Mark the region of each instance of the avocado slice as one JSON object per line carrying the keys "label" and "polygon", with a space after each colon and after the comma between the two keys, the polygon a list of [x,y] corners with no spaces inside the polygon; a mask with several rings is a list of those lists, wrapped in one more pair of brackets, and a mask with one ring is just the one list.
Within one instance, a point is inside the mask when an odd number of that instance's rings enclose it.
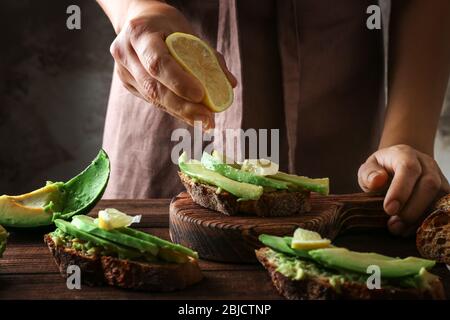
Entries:
{"label": "avocado slice", "polygon": [[309,250],[300,250],[291,248],[291,244],[292,238],[290,237],[281,237],[264,234],[261,234],[258,238],[261,243],[274,250],[291,256],[299,257],[307,259],[312,259],[309,255]]}
{"label": "avocado slice", "polygon": [[2,255],[5,249],[6,249],[6,245],[8,234],[6,230],[0,225],[0,257],[2,257]]}
{"label": "avocado slice", "polygon": [[[135,238],[143,240],[154,244],[161,248],[169,249],[169,250],[198,259],[198,253],[188,248],[178,244],[173,243],[147,233],[134,229],[127,227],[123,228],[117,229],[119,231]],[[170,255],[170,253],[167,253],[167,250],[164,250],[164,254]]]}
{"label": "avocado slice", "polygon": [[[271,263],[277,267],[276,271],[293,280],[298,280],[310,278],[326,278],[332,286],[339,290],[340,286],[347,282],[355,282],[365,286],[367,279],[367,273],[362,273],[346,270],[337,270],[326,267],[314,261],[291,256],[276,250],[271,249],[267,253],[267,257]],[[439,278],[423,269],[421,269],[418,274],[397,278],[381,278],[381,287],[388,288],[389,286],[405,288],[426,288],[432,282]]]}
{"label": "avocado slice", "polygon": [[52,210],[61,210],[65,196],[63,189],[64,184],[60,182],[56,183],[47,183],[46,186],[26,194],[16,196],[0,195],[0,223],[6,226],[21,227],[37,226],[48,225],[52,223],[53,214]]}
{"label": "avocado slice", "polygon": [[288,174],[283,172],[279,172],[274,175],[268,176],[274,179],[283,181],[291,183],[305,190],[316,192],[323,195],[329,195],[329,178],[314,179],[306,177]]}
{"label": "avocado slice", "polygon": [[184,152],[179,159],[179,167],[181,171],[192,178],[197,179],[208,184],[218,187],[229,192],[239,198],[240,201],[251,200],[258,200],[263,193],[263,187],[246,183],[238,182],[223,176],[216,172],[206,169],[200,164],[186,161],[186,155]]}
{"label": "avocado slice", "polygon": [[115,243],[136,249],[144,253],[149,253],[155,256],[158,254],[159,248],[155,244],[128,235],[120,232],[116,230],[105,230],[98,227],[93,218],[84,215],[81,215],[73,217],[71,224],[80,230]]}
{"label": "avocado slice", "polygon": [[118,253],[119,257],[130,258],[130,259],[138,257],[143,255],[141,253],[131,248],[127,248],[110,241],[106,240],[84,231],[77,228],[70,223],[61,219],[56,219],[54,222],[57,228],[66,233],[85,241],[89,241],[98,246],[104,247],[106,249],[113,252]]}
{"label": "avocado slice", "polygon": [[343,248],[323,248],[309,251],[309,255],[317,262],[329,268],[342,269],[348,270],[364,274],[366,274],[368,266],[373,265],[379,266],[382,278],[396,278],[414,275],[419,273],[422,268],[429,269],[435,265],[435,261],[413,257],[408,257],[404,259],[397,258],[393,258],[374,253],[368,253],[356,252]]}
{"label": "avocado slice", "polygon": [[277,189],[288,189],[290,184],[290,183],[254,174],[250,172],[239,170],[227,164],[222,163],[215,157],[211,155],[204,151],[201,160],[202,165],[207,169],[214,171],[222,175],[235,181],[241,182],[248,183],[255,185]]}
{"label": "avocado slice", "polygon": [[61,182],[52,183],[48,181],[46,186],[29,193],[17,196],[10,196],[6,195],[0,196],[0,224],[7,226],[23,228],[35,227],[51,225],[54,219],[60,218],[64,219],[68,219],[74,215],[86,213],[92,209],[92,208],[101,197],[106,187],[108,181],[110,169],[110,165],[108,157],[104,150],[100,150],[99,154],[85,170],[75,177],[65,183]]}

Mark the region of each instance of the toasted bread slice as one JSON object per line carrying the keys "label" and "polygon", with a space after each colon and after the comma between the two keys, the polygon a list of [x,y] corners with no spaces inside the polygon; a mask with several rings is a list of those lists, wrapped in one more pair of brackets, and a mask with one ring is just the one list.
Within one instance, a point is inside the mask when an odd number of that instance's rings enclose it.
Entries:
{"label": "toasted bread slice", "polygon": [[416,240],[417,249],[422,256],[426,258],[433,259],[439,262],[445,263],[450,265],[450,195],[447,195],[438,201],[435,208],[436,210],[424,220],[421,226],[417,231]]}
{"label": "toasted bread slice", "polygon": [[165,292],[181,290],[200,281],[203,277],[200,269],[196,260],[191,258],[187,263],[181,264],[161,262],[143,262],[120,259],[111,256],[87,255],[80,251],[70,248],[56,245],[51,236],[48,234],[44,236],[44,240],[53,256],[62,276],[67,278],[67,267],[71,265],[77,265],[81,271],[81,282],[91,286],[107,284],[128,289],[159,292]]}
{"label": "toasted bread slice", "polygon": [[438,278],[434,276],[427,286],[420,288],[405,288],[382,283],[381,289],[369,289],[363,279],[364,275],[350,275],[351,280],[347,279],[344,281],[340,280],[341,275],[337,271],[328,270],[323,272],[322,268],[316,266],[314,262],[304,262],[311,265],[311,270],[304,273],[302,277],[298,280],[286,276],[278,271],[279,265],[274,257],[274,251],[268,248],[262,248],[256,251],[257,258],[269,273],[272,281],[275,287],[280,294],[287,299],[292,300],[318,300],[341,299],[445,299],[445,294],[442,284]]}
{"label": "toasted bread slice", "polygon": [[264,192],[262,196],[257,200],[239,201],[237,197],[225,191],[218,192],[216,187],[195,181],[185,174],[179,171],[179,176],[183,184],[195,203],[207,208],[217,211],[230,216],[242,213],[265,217],[286,216],[305,213],[311,210],[310,195],[310,191],[302,191],[292,192],[284,190],[280,190],[269,192]]}

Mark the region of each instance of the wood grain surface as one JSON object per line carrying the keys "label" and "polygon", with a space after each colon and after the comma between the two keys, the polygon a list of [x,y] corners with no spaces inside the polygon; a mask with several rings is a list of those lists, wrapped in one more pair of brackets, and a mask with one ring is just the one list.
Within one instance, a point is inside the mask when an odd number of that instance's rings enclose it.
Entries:
{"label": "wood grain surface", "polygon": [[383,209],[383,197],[364,194],[357,194],[333,196],[323,196],[315,195],[311,197],[312,207],[311,212],[304,214],[285,217],[262,217],[246,215],[236,216],[227,216],[194,203],[188,193],[184,192],[173,199],[170,206],[170,234],[173,241],[190,247],[199,252],[200,257],[213,261],[239,263],[252,263],[256,261],[254,252],[255,248],[261,247],[257,237],[263,233],[282,236],[292,235],[296,228],[301,227],[319,232],[322,236],[333,240],[338,235],[353,230],[384,229],[388,218]]}
{"label": "wood grain surface", "polygon": [[[42,239],[43,234],[53,229],[49,228],[37,230],[8,230],[11,234],[5,255],[0,261],[0,299],[201,299],[214,299],[218,300],[239,299],[281,299],[272,286],[268,275],[259,264],[227,264],[201,260],[200,264],[205,276],[204,280],[198,284],[186,290],[172,293],[149,293],[129,291],[106,286],[102,287],[94,287],[82,286],[81,290],[72,290],[68,289]],[[114,207],[129,213],[143,215],[142,223],[138,227],[143,230],[169,240],[169,199],[162,200],[111,200],[101,201],[92,212],[95,216],[100,208]],[[418,255],[414,243],[414,239],[402,239],[391,237],[383,229],[371,232],[358,232],[348,233],[336,239],[338,245],[346,246],[354,250],[366,250],[399,256]],[[447,290],[447,296],[450,296],[450,274],[445,267],[440,266],[433,270],[442,276]]]}

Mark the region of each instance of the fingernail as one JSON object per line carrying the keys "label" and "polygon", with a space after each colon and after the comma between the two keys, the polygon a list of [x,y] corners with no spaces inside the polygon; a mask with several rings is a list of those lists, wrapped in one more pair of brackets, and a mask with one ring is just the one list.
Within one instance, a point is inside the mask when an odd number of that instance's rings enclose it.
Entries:
{"label": "fingernail", "polygon": [[389,229],[391,233],[398,236],[403,235],[406,230],[407,226],[399,217],[395,216],[389,221]]}
{"label": "fingernail", "polygon": [[372,181],[378,174],[378,172],[376,171],[374,171],[370,173],[368,177],[368,182],[372,182]]}
{"label": "fingernail", "polygon": [[387,204],[385,208],[385,211],[390,215],[396,215],[400,208],[400,204],[399,201],[395,200],[393,200]]}

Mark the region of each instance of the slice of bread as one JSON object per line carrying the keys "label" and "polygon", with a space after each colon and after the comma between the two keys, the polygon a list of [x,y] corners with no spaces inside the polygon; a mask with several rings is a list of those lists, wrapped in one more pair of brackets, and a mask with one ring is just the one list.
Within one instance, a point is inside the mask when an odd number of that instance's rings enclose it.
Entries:
{"label": "slice of bread", "polygon": [[257,200],[239,201],[237,197],[225,191],[218,192],[217,187],[201,183],[192,179],[180,171],[179,176],[183,184],[190,195],[194,202],[202,206],[222,213],[226,215],[236,215],[240,213],[255,215],[264,217],[287,216],[308,212],[311,210],[310,195],[310,191],[304,191],[292,192],[284,190],[280,190],[269,192],[264,192],[262,196]]}
{"label": "slice of bread", "polygon": [[187,263],[181,264],[161,262],[143,262],[120,259],[111,256],[87,255],[80,251],[70,248],[56,245],[51,236],[48,234],[44,236],[44,241],[52,254],[62,276],[66,278],[68,265],[77,265],[81,271],[81,279],[82,283],[92,286],[107,284],[123,288],[136,290],[160,292],[165,292],[181,290],[200,281],[203,277],[200,269],[197,260],[191,258]]}
{"label": "slice of bread", "polygon": [[417,229],[416,242],[417,248],[419,252],[423,257],[435,260],[450,265],[450,195],[447,195],[439,200],[436,204],[434,212],[426,218],[418,230]]}
{"label": "slice of bread", "polygon": [[348,280],[341,282],[339,279],[340,274],[336,271],[327,270],[326,272],[319,272],[322,268],[314,266],[314,262],[305,262],[313,265],[312,272],[305,272],[302,277],[298,280],[288,277],[278,271],[279,265],[273,257],[274,251],[268,248],[262,248],[256,251],[257,258],[269,273],[273,284],[279,293],[288,300],[305,300],[366,299],[445,299],[444,289],[438,277],[433,276],[433,280],[429,282],[424,288],[411,288],[397,287],[390,284],[386,285],[382,284],[380,289],[369,289],[364,281]]}

